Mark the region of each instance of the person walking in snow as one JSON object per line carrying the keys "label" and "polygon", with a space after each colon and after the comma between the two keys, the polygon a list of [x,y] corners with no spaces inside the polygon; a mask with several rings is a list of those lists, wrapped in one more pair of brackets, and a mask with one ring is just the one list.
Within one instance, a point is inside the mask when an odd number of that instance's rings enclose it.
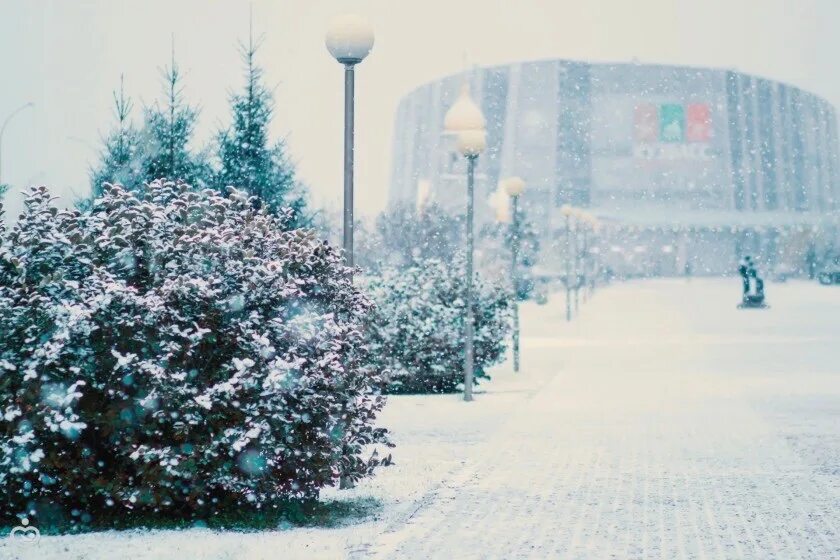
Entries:
{"label": "person walking in snow", "polygon": [[763,300],[764,296],[764,283],[762,278],[758,274],[757,269],[754,264],[750,259],[747,272],[748,278],[748,284],[751,280],[754,287],[754,296]]}
{"label": "person walking in snow", "polygon": [[747,296],[750,290],[750,286],[749,271],[752,266],[751,262],[751,258],[749,256],[745,256],[741,261],[739,265],[739,273],[742,277],[743,289],[743,296]]}

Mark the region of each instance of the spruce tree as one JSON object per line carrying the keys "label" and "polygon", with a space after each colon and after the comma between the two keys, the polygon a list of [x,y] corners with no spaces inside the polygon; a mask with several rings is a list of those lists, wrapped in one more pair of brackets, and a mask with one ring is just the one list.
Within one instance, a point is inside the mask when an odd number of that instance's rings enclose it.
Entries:
{"label": "spruce tree", "polygon": [[221,167],[215,181],[221,190],[231,185],[254,196],[272,212],[288,207],[293,209],[292,227],[310,225],[311,220],[306,214],[306,196],[297,183],[294,167],[288,156],[285,143],[282,139],[270,145],[268,129],[273,113],[273,96],[263,83],[262,70],[254,61],[259,44],[255,44],[251,32],[248,45],[241,48],[245,71],[245,90],[230,96],[233,118],[230,128],[219,133],[218,152]]}
{"label": "spruce tree", "polygon": [[102,195],[104,183],[120,184],[131,190],[135,190],[143,185],[144,177],[142,172],[143,160],[139,131],[132,125],[130,118],[133,105],[131,98],[125,95],[123,78],[121,75],[119,92],[113,91],[114,107],[117,124],[117,129],[104,139],[104,144],[99,165],[91,170],[91,193],[94,198]]}
{"label": "spruce tree", "polygon": [[171,65],[163,70],[164,92],[164,101],[146,109],[143,136],[145,155],[142,171],[146,183],[157,179],[181,180],[200,188],[205,185],[209,176],[209,168],[204,153],[194,154],[190,152],[189,146],[195,126],[198,112],[186,103],[183,98],[182,75],[176,62],[173,48]]}

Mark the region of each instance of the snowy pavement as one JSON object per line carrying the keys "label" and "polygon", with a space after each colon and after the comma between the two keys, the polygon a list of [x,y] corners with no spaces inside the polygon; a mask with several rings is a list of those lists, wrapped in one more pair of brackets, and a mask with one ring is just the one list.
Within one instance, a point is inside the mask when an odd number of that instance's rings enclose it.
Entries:
{"label": "snowy pavement", "polygon": [[737,310],[738,280],[638,281],[598,291],[572,324],[565,324],[563,294],[555,295],[549,305],[523,307],[523,372],[515,375],[504,365],[474,403],[463,403],[453,396],[391,398],[382,421],[394,431],[396,464],[356,489],[327,495],[356,512],[330,527],[300,528],[246,534],[205,530],[104,533],[67,537],[46,537],[34,545],[0,543],[0,558],[78,559],[239,558],[733,558],[840,559],[840,289],[801,282],[768,286],[769,310]]}

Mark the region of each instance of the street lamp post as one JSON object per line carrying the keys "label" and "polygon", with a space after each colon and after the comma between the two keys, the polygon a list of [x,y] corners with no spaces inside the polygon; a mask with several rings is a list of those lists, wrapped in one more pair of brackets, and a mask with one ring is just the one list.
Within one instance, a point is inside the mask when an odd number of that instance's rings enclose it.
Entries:
{"label": "street lamp post", "polygon": [[514,371],[518,372],[520,368],[520,335],[518,301],[518,282],[517,263],[520,241],[518,202],[519,197],[524,190],[525,184],[521,178],[517,177],[510,177],[504,183],[504,187],[507,194],[511,198],[512,208],[511,226],[512,230],[511,247],[511,280],[513,288],[513,349]]}
{"label": "street lamp post", "polygon": [[590,214],[590,221],[591,235],[589,247],[587,248],[589,259],[589,266],[588,283],[589,295],[591,298],[594,293],[598,275],[599,275],[600,265],[598,258],[600,251],[598,244],[599,240],[598,233],[599,235],[600,224],[596,217]]}
{"label": "street lamp post", "polygon": [[473,401],[474,333],[473,288],[474,218],[474,172],[477,158],[486,147],[485,119],[479,108],[470,97],[468,86],[464,83],[460,96],[446,114],[444,124],[445,131],[456,134],[458,151],[467,159],[467,261],[465,297],[465,338],[464,377],[464,401]]}
{"label": "street lamp post", "polygon": [[594,235],[597,222],[595,216],[588,212],[581,210],[579,214],[582,230],[582,247],[580,259],[581,261],[581,275],[579,287],[583,289],[583,298],[586,303],[588,294],[588,288],[591,284],[590,279],[590,275],[592,271],[592,266],[590,250],[590,232]]}
{"label": "street lamp post", "polygon": [[344,15],[336,18],[331,22],[327,31],[325,41],[327,49],[334,58],[345,67],[345,89],[344,148],[344,196],[343,219],[343,245],[346,264],[352,268],[354,261],[353,249],[354,205],[354,108],[355,68],[370,52],[374,43],[374,33],[368,22],[362,17],[355,15]]}
{"label": "street lamp post", "polygon": [[565,220],[565,274],[566,302],[566,316],[567,322],[571,320],[572,315],[571,298],[571,220],[574,210],[570,205],[566,204],[561,207],[561,212]]}
{"label": "street lamp post", "polygon": [[581,226],[584,214],[582,210],[578,208],[574,208],[573,214],[575,219],[572,239],[573,243],[574,261],[574,310],[576,314],[579,312],[580,294],[579,296],[581,271],[581,263],[580,242]]}
{"label": "street lamp post", "polygon": [[589,221],[587,215],[585,220],[582,233],[583,237],[581,259],[582,264],[581,269],[582,274],[581,282],[583,289],[583,301],[587,302],[587,296],[588,272],[589,268],[588,263],[588,243]]}
{"label": "street lamp post", "polygon": [[[326,48],[335,59],[345,66],[344,168],[343,241],[345,264],[352,269],[354,262],[353,248],[354,206],[354,115],[355,65],[359,64],[370,52],[374,43],[374,33],[368,22],[360,16],[350,14],[337,17],[330,22],[325,38]],[[343,489],[354,487],[352,479],[341,475],[339,487]]]}
{"label": "street lamp post", "polygon": [[4,184],[3,183],[2,178],[2,143],[4,134],[7,127],[10,121],[18,114],[27,108],[31,107],[35,104],[32,102],[27,102],[10,113],[5,119],[0,127],[0,185]]}

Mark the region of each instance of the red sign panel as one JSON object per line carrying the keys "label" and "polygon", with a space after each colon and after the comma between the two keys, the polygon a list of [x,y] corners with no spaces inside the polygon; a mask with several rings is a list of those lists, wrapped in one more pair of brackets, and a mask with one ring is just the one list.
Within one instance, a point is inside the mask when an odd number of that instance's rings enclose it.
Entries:
{"label": "red sign panel", "polygon": [[689,104],[687,107],[687,121],[686,140],[689,142],[708,142],[711,138],[711,123],[710,110],[708,104]]}
{"label": "red sign panel", "polygon": [[649,103],[636,105],[635,112],[635,134],[637,142],[656,142],[659,138],[659,123],[657,106]]}

